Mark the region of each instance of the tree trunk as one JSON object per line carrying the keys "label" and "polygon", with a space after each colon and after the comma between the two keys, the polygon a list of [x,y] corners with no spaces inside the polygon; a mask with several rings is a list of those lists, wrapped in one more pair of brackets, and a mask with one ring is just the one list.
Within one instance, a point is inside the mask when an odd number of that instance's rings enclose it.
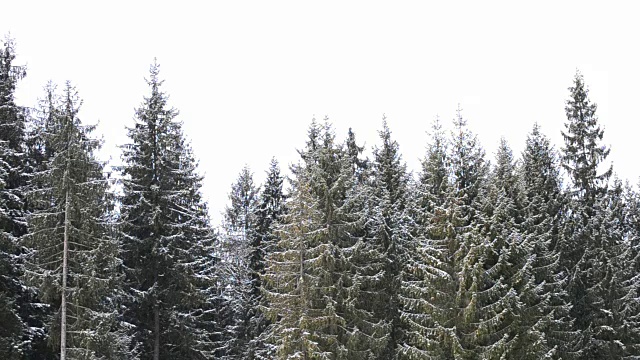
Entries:
{"label": "tree trunk", "polygon": [[155,360],[159,360],[160,348],[160,325],[159,308],[157,303],[157,299],[156,298],[156,302],[154,305],[154,348],[153,359]]}
{"label": "tree trunk", "polygon": [[[60,347],[60,360],[66,360],[66,329],[67,325],[66,312],[66,292],[67,286],[68,264],[68,241],[70,220],[69,219],[70,206],[69,189],[66,189],[65,204],[65,213],[64,228],[63,249],[62,288],[61,303],[61,324]],[[66,178],[68,175],[68,170],[65,175],[65,181],[69,181]]]}

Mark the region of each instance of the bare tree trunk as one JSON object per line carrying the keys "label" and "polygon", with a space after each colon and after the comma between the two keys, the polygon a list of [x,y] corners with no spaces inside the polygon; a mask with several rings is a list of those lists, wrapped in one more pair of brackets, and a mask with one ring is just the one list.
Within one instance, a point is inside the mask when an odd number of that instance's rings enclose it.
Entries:
{"label": "bare tree trunk", "polygon": [[[66,329],[67,325],[66,312],[66,293],[67,287],[68,265],[68,241],[70,221],[69,216],[70,209],[69,188],[66,189],[65,206],[64,235],[63,244],[63,262],[61,306],[61,315],[60,356],[60,360],[66,360]],[[65,174],[65,181],[68,181],[68,170]]]}
{"label": "bare tree trunk", "polygon": [[160,325],[159,308],[157,302],[157,298],[154,307],[154,348],[153,359],[155,360],[159,360],[160,348]]}

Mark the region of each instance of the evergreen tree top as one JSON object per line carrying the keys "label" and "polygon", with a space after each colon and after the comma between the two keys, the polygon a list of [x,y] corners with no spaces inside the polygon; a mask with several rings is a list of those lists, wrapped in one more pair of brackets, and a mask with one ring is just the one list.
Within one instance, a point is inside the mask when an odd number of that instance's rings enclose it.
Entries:
{"label": "evergreen tree top", "polygon": [[501,137],[498,149],[496,153],[496,163],[494,173],[495,181],[503,185],[507,188],[515,186],[515,164],[512,151],[504,137]]}
{"label": "evergreen tree top", "polygon": [[454,129],[451,133],[451,139],[449,151],[450,167],[451,165],[453,191],[458,193],[456,197],[461,198],[465,198],[464,203],[467,205],[471,205],[479,194],[481,188],[488,173],[489,165],[485,160],[485,153],[478,140],[476,135],[471,132],[467,126],[467,121],[461,116],[462,109],[458,107],[454,121]]}
{"label": "evergreen tree top", "polygon": [[251,225],[258,205],[258,189],[254,184],[253,175],[249,167],[246,164],[242,169],[237,179],[232,185],[232,190],[229,195],[230,204],[225,208],[225,219],[231,230],[241,231]]}
{"label": "evergreen tree top", "polygon": [[12,103],[15,89],[17,81],[25,77],[26,75],[26,66],[17,66],[12,63],[16,57],[16,47],[14,39],[7,35],[4,39],[3,46],[0,50],[0,103]]}
{"label": "evergreen tree top", "polygon": [[447,144],[445,135],[438,117],[431,123],[431,129],[428,133],[431,139],[428,144],[426,155],[421,164],[421,171],[419,175],[418,188],[421,206],[425,208],[428,212],[434,211],[434,207],[443,205],[448,193],[449,170],[448,165]]}
{"label": "evergreen tree top", "polygon": [[349,128],[346,141],[346,152],[349,157],[354,170],[354,172],[359,179],[362,180],[364,173],[369,167],[369,162],[367,158],[362,159],[360,157],[365,147],[357,144],[355,133],[353,132],[352,128]]}
{"label": "evergreen tree top", "polygon": [[589,100],[589,92],[585,85],[583,75],[577,70],[573,82],[573,86],[569,87],[570,95],[565,108],[567,119],[565,129],[562,133],[565,144],[563,148],[563,166],[568,173],[573,183],[575,195],[592,203],[597,195],[602,195],[606,188],[606,184],[612,173],[612,165],[602,173],[598,174],[598,169],[601,163],[605,161],[610,152],[609,148],[601,144],[605,132],[600,126],[596,115],[597,105]]}
{"label": "evergreen tree top", "polygon": [[[527,135],[525,148],[522,153],[522,173],[528,175],[523,177],[526,192],[529,188],[538,190],[543,188],[552,193],[556,193],[560,191],[561,185],[558,166],[557,165],[557,155],[555,150],[548,137],[543,134],[538,123],[535,123],[531,132]],[[533,196],[542,194],[530,194]]]}
{"label": "evergreen tree top", "polygon": [[395,204],[400,201],[398,209],[403,209],[406,197],[409,178],[406,165],[402,160],[397,141],[391,137],[391,133],[386,120],[386,116],[383,116],[382,130],[378,131],[382,144],[379,146],[375,146],[373,150],[373,167],[374,180],[378,184],[374,187],[379,190],[383,190],[388,193],[390,203]]}
{"label": "evergreen tree top", "polygon": [[279,162],[273,157],[267,171],[267,176],[260,195],[260,202],[258,210],[258,222],[266,222],[263,224],[259,224],[259,226],[270,226],[272,222],[282,215],[284,204],[283,184],[284,180],[279,166]]}

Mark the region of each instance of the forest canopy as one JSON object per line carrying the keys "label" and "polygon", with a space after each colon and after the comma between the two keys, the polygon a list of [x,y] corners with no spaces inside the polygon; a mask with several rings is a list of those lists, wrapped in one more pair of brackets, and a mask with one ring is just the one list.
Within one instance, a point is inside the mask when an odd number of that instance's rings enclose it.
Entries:
{"label": "forest canopy", "polygon": [[[128,138],[121,146],[122,162],[111,175],[96,154],[104,143],[79,116],[82,98],[71,82],[46,84],[37,104],[16,104],[15,90],[29,71],[16,62],[16,41],[6,37],[0,49],[0,359],[622,359],[640,358],[640,302],[639,283],[640,196],[635,186],[615,177],[597,108],[582,74],[577,71],[566,94],[563,144],[553,145],[537,123],[529,131],[523,151],[517,155],[503,138],[494,156],[488,157],[460,107],[447,132],[440,119],[433,120],[419,169],[409,169],[384,115],[370,157],[352,129],[340,137],[329,120],[311,119],[298,160],[285,168],[273,157],[262,184],[255,183],[253,171],[246,165],[229,188],[229,203],[208,205],[203,196],[198,161],[178,114],[164,89],[159,64],[154,60],[146,77],[147,87],[129,125],[122,130]],[[222,223],[212,225],[208,209],[225,207]]]}

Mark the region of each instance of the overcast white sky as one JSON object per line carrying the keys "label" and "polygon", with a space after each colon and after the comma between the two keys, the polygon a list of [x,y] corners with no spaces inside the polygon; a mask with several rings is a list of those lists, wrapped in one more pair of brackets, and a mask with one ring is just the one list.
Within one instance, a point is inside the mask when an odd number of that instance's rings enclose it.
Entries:
{"label": "overcast white sky", "polygon": [[205,176],[204,192],[216,224],[225,205],[230,186],[245,163],[253,168],[257,181],[262,181],[271,156],[278,158],[284,167],[297,160],[296,150],[304,145],[307,127],[314,114],[319,120],[328,115],[342,139],[350,125],[367,148],[376,145],[383,112],[410,168],[417,170],[427,140],[426,129],[437,114],[449,126],[458,103],[491,158],[501,135],[506,137],[517,154],[522,150],[526,136],[536,120],[558,148],[563,144],[560,133],[565,120],[564,105],[576,68],[583,73],[605,131],[605,143],[613,146],[610,158],[621,177],[635,183],[640,175],[637,159],[640,148],[637,105],[640,98],[639,2],[537,1],[525,5],[512,1],[442,1],[435,5],[405,1],[382,2],[364,1],[226,1],[204,2],[188,1],[160,2],[154,1],[67,2],[10,1],[2,6],[1,34],[11,33],[18,43],[18,62],[28,66],[28,76],[20,82],[17,97],[22,105],[34,105],[48,79],[60,84],[71,79],[85,102],[80,116],[87,124],[100,120],[99,132],[106,140],[105,149],[118,161],[116,146],[127,141],[124,127],[131,124],[134,111],[148,91],[144,78],[154,57],[158,58],[171,104],[180,110],[180,116]]}

